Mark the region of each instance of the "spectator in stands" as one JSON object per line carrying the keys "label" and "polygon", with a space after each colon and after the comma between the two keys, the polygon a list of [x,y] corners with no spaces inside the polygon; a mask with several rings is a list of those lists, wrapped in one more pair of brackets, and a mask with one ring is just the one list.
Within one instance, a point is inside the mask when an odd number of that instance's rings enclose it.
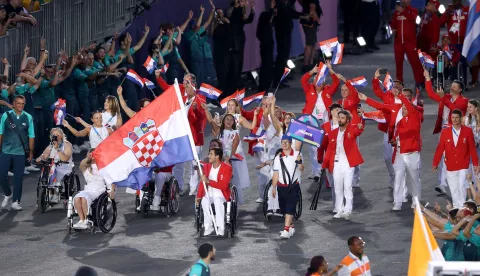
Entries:
{"label": "spectator in stands", "polygon": [[268,9],[262,12],[259,17],[256,33],[256,36],[260,43],[260,49],[261,65],[259,73],[259,84],[258,91],[260,92],[265,91],[270,88],[273,76],[274,60],[274,50],[273,27],[273,20],[274,16],[273,7],[275,7],[271,4],[272,9]]}
{"label": "spectator in stands", "polygon": [[0,37],[6,35],[7,33],[8,27],[11,23],[13,20],[13,18],[7,18],[6,6],[4,5],[0,5]]}
{"label": "spectator in stands", "polygon": [[224,13],[222,9],[216,9],[216,16],[211,31],[212,35],[213,47],[213,60],[217,77],[217,88],[222,91],[225,91],[226,87],[227,77],[227,67],[229,54],[231,34],[230,31],[230,22],[228,18],[224,16]]}
{"label": "spectator in stands", "polygon": [[323,13],[318,0],[298,0],[302,6],[302,14],[310,14],[310,19],[301,19],[300,22],[302,24],[305,37],[304,62],[304,66],[303,70],[305,73],[309,71],[313,68],[313,61],[315,54],[315,47],[317,40],[317,30],[320,23],[320,19]]}
{"label": "spectator in stands", "polygon": [[12,19],[11,21],[14,26],[18,23],[24,22],[29,23],[34,27],[37,23],[36,19],[26,11],[23,7],[22,0],[8,0],[8,4],[5,7],[8,19]]}

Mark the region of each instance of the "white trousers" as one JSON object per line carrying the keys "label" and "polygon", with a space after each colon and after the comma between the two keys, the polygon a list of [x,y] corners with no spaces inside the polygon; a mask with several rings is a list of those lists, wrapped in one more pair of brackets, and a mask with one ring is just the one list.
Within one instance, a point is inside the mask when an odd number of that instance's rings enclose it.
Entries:
{"label": "white trousers", "polygon": [[[265,174],[261,173],[261,170],[256,170],[257,177],[259,190],[259,198],[263,199],[266,185],[267,184],[269,180],[267,176]],[[264,152],[255,152],[254,154],[255,166],[257,166],[261,164],[263,159]]]}
{"label": "white trousers", "polygon": [[225,211],[224,206],[224,202],[226,202],[225,198],[221,197],[212,197],[204,196],[201,201],[204,217],[204,222],[205,232],[210,232],[210,229],[213,229],[213,223],[210,216],[209,211],[210,200],[212,200],[214,205],[215,210],[214,211],[216,215],[214,216],[215,218],[215,222],[218,229],[219,230],[223,230],[225,225],[224,226]]}
{"label": "white trousers", "polygon": [[[359,186],[360,178],[360,165],[359,165],[355,167],[354,168],[353,183],[353,187],[361,187]],[[356,138],[357,146],[360,147],[359,142],[359,137]]]}
{"label": "white trousers", "polygon": [[466,191],[465,184],[466,174],[468,173],[468,169],[461,169],[463,170],[451,171],[446,170],[446,176],[448,184],[451,194],[454,208],[462,208],[466,198]]}
{"label": "white trousers", "polygon": [[393,152],[393,148],[391,144],[389,143],[388,139],[388,135],[386,132],[384,135],[383,144],[384,152],[383,150],[385,164],[388,172],[389,178],[389,183],[391,187],[393,187],[395,178],[395,172],[392,161]]}
{"label": "white trousers", "polygon": [[[175,177],[179,185],[180,190],[184,190],[184,177],[185,165],[186,163],[189,167],[190,175],[189,185],[190,187],[190,191],[193,191],[197,189],[197,186],[199,182],[199,176],[198,171],[194,170],[193,168],[196,164],[195,160],[190,162],[187,162],[178,164],[174,166],[173,170],[173,174]],[[202,146],[195,146],[196,150],[197,150],[197,154],[201,155],[202,151]]]}
{"label": "white trousers", "polygon": [[310,157],[312,168],[312,174],[315,175],[319,175],[321,168],[319,162],[318,164],[317,151],[317,147],[313,146],[308,146],[308,152]]}
{"label": "white trousers", "polygon": [[164,185],[166,181],[169,181],[173,174],[164,172],[158,172],[160,173],[155,173],[154,177],[155,183],[155,192],[154,199],[152,205],[158,206],[161,202],[161,193]]}
{"label": "white trousers", "polygon": [[275,211],[279,209],[280,209],[278,199],[278,189],[276,195],[276,196],[274,199],[272,193],[273,189],[273,185],[271,185],[268,191],[268,199],[267,206],[268,204],[267,210],[271,210]]}
{"label": "white trousers", "polygon": [[[352,185],[354,181],[354,167],[350,167],[347,160],[335,162],[333,172],[333,178],[335,194],[335,210],[338,212],[351,213],[353,206],[353,198]],[[345,205],[344,202],[344,197],[345,199]]]}
{"label": "white trousers", "polygon": [[403,201],[406,194],[405,190],[406,188],[405,182],[405,178],[408,173],[411,179],[407,184],[411,188],[412,196],[416,196],[420,201],[421,197],[421,191],[420,168],[420,154],[416,152],[408,154],[401,154],[397,152],[394,165],[395,173],[394,198],[394,203],[400,205]]}

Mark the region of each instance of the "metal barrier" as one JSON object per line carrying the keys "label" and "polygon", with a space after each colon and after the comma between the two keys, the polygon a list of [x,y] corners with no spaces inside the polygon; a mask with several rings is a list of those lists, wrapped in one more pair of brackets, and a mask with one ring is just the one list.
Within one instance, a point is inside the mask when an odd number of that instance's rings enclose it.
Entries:
{"label": "metal barrier", "polygon": [[45,64],[51,64],[56,62],[57,55],[61,50],[65,50],[70,55],[82,46],[97,42],[103,42],[104,38],[112,35],[118,29],[123,26],[126,21],[130,19],[130,13],[127,9],[135,5],[136,0],[54,0],[50,2],[42,5],[40,10],[32,13],[37,21],[37,26],[33,27],[27,24],[20,24],[17,28],[9,30],[6,36],[0,38],[0,57],[7,57],[12,67],[10,73],[10,81],[14,83],[15,75],[20,72],[21,62],[23,58],[25,45],[29,44],[30,50],[30,56],[39,58],[40,45],[40,41],[42,37],[46,39],[49,57]]}

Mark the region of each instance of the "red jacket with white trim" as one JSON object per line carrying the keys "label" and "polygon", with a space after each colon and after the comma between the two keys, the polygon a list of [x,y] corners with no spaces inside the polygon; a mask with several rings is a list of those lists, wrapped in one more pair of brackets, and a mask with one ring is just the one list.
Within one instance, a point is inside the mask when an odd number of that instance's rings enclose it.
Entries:
{"label": "red jacket with white trim", "polygon": [[[398,97],[406,107],[408,114],[401,119],[398,123],[395,128],[394,139],[398,136],[400,143],[400,153],[405,154],[407,153],[420,152],[421,150],[422,143],[420,131],[421,129],[421,114],[414,106],[406,97],[399,93]],[[392,162],[394,162],[396,154],[397,147],[395,147],[392,158]],[[397,112],[402,112],[401,110]]]}
{"label": "red jacket with white trim", "polygon": [[[210,183],[207,185],[216,188],[222,191],[223,195],[227,201],[230,200],[230,184],[232,176],[232,167],[228,164],[224,162],[221,162],[217,177],[217,181],[212,181],[214,180],[209,179]],[[206,195],[202,181],[198,185],[198,190],[196,198],[202,198]],[[203,174],[208,177],[213,165],[209,163],[203,164]]]}
{"label": "red jacket with white trim", "polygon": [[416,30],[417,26],[416,23],[416,19],[418,15],[418,11],[414,8],[410,6],[406,6],[400,14],[396,10],[392,16],[391,27],[394,32],[395,30],[395,37],[394,44],[415,43],[416,46]]}
{"label": "red jacket with white trim", "polygon": [[468,169],[470,164],[470,159],[474,166],[478,166],[478,157],[475,145],[474,136],[471,128],[465,126],[461,126],[460,133],[458,139],[457,145],[454,144],[452,126],[442,129],[440,136],[440,139],[435,152],[433,160],[433,166],[437,168],[444,153],[445,157],[445,163],[448,171],[455,171],[463,169]]}
{"label": "red jacket with white trim", "polygon": [[[302,114],[312,114],[316,104],[318,98],[318,94],[315,88],[315,84],[308,83],[311,76],[308,72],[303,75],[301,79],[301,84],[305,94],[306,100],[304,108],[302,110]],[[328,112],[330,112],[329,109],[333,102],[332,98],[337,90],[340,83],[338,77],[334,74],[330,74],[333,82],[331,85],[325,85],[322,91],[322,95],[321,96],[324,104]]]}

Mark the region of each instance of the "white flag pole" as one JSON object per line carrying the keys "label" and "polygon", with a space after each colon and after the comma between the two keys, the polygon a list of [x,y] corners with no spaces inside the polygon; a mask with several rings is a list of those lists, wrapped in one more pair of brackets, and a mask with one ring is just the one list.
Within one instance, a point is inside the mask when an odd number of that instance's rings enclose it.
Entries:
{"label": "white flag pole", "polygon": [[434,255],[433,250],[428,233],[426,226],[425,220],[423,216],[423,214],[420,207],[420,203],[418,199],[418,197],[413,197],[413,201],[415,204],[415,208],[421,224],[422,229],[430,255],[430,256],[432,259]]}
{"label": "white flag pole", "polygon": [[[191,131],[190,127],[186,124],[178,127],[184,127],[188,135],[189,140],[191,149],[195,160],[199,168],[199,174],[201,178],[203,175],[203,171],[201,168],[199,159],[198,154],[196,150],[195,145]],[[179,101],[181,112],[185,122],[188,122],[188,118],[186,114],[185,105],[183,102],[182,97],[177,79],[175,79],[174,86],[178,101]],[[212,220],[214,227],[216,235],[218,235],[217,227],[215,219],[211,205],[212,201],[210,200],[205,182],[201,180],[205,193],[205,195],[209,202],[208,207],[209,205],[209,214]],[[200,106],[196,108],[201,108]]]}

